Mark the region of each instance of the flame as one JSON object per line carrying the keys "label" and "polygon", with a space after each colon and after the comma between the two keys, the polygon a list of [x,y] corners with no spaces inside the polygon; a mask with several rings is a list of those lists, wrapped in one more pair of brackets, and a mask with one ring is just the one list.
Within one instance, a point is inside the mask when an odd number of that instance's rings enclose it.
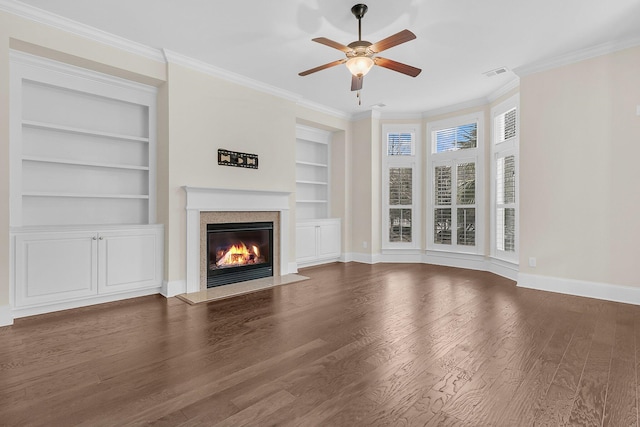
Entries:
{"label": "flame", "polygon": [[254,263],[258,259],[260,258],[260,251],[254,244],[252,247],[252,251],[248,249],[244,243],[240,242],[239,243],[232,245],[216,263],[216,266],[225,266],[242,265]]}

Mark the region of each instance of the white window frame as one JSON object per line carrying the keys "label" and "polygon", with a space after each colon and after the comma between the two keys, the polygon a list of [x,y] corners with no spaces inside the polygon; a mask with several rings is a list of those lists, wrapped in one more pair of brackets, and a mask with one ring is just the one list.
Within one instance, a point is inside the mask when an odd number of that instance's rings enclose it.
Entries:
{"label": "white window frame", "polygon": [[[421,185],[422,176],[421,171],[421,124],[382,124],[381,162],[382,168],[381,174],[382,180],[382,231],[382,250],[417,249],[421,248],[421,227],[422,221],[421,208],[422,204],[421,199],[422,192]],[[389,242],[389,209],[397,207],[389,204],[389,172],[390,168],[412,168],[412,231],[411,242]],[[388,156],[388,133],[413,133],[413,156]]]}
{"label": "white window frame", "polygon": [[[492,124],[491,129],[491,196],[490,245],[491,257],[514,264],[519,264],[519,214],[520,210],[519,205],[520,198],[519,185],[519,145],[520,123],[520,109],[519,94],[516,94],[499,104],[493,107],[490,114]],[[497,191],[496,187],[497,183],[497,176],[496,163],[498,158],[508,156],[515,155],[516,171],[515,190],[516,194],[515,201],[515,252],[510,252],[498,250],[496,237],[497,231]],[[508,140],[499,142],[498,117],[514,108],[516,108],[516,135]]]}
{"label": "white window frame", "polygon": [[[485,231],[484,196],[485,192],[484,175],[484,111],[479,111],[468,114],[431,122],[427,124],[427,144],[426,163],[428,170],[426,177],[427,198],[426,229],[426,244],[427,250],[468,254],[485,254],[484,241]],[[435,243],[433,233],[434,223],[435,196],[434,192],[435,178],[435,166],[452,165],[452,186],[456,185],[457,175],[456,164],[475,162],[476,174],[476,224],[475,245],[473,246],[455,244],[457,229],[457,213],[454,208],[455,204],[452,204],[452,243],[448,245]],[[475,148],[436,153],[436,144],[435,133],[440,130],[465,125],[473,122],[477,123],[477,144]]]}

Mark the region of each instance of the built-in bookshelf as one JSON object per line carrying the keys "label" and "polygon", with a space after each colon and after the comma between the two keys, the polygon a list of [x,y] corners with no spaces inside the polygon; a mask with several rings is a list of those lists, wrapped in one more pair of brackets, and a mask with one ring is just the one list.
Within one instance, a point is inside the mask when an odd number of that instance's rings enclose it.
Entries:
{"label": "built-in bookshelf", "polygon": [[296,215],[298,219],[320,219],[327,218],[329,214],[329,179],[330,175],[329,170],[330,148],[329,144],[331,136],[329,132],[305,126],[298,125],[297,129],[296,152]]}
{"label": "built-in bookshelf", "polygon": [[12,50],[10,65],[11,77],[10,146],[11,186],[10,190],[11,256],[13,260],[11,303],[13,317],[19,317],[154,293],[161,291],[163,268],[163,225],[155,225],[156,92],[155,88]]}
{"label": "built-in bookshelf", "polygon": [[155,89],[24,54],[12,52],[12,207],[12,226],[21,226],[135,224],[149,224],[155,222]]}

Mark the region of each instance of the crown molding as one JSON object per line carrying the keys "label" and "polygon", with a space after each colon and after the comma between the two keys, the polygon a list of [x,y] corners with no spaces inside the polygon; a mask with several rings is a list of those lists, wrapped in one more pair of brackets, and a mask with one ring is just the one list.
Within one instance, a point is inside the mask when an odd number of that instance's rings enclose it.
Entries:
{"label": "crown molding", "polygon": [[350,114],[343,111],[339,110],[301,98],[298,102],[298,105],[301,107],[306,108],[322,113],[341,119],[348,120],[353,120],[353,115]]}
{"label": "crown molding", "polygon": [[14,61],[32,67],[37,67],[55,71],[66,74],[75,76],[79,76],[85,79],[100,83],[106,83],[110,85],[145,92],[155,97],[158,91],[157,87],[137,82],[111,75],[95,71],[89,71],[84,68],[24,52],[13,49],[9,49],[9,55],[10,61]]}
{"label": "crown molding", "polygon": [[520,77],[544,71],[584,60],[630,48],[640,45],[640,37],[627,38],[628,39],[611,42],[607,42],[590,47],[575,51],[562,55],[537,61],[514,69],[513,71]]}
{"label": "crown molding", "polygon": [[165,49],[163,49],[164,55],[166,59],[167,63],[171,63],[192,69],[214,77],[222,79],[252,89],[298,103],[302,97],[295,93],[285,90],[276,87],[214,66],[205,62]]}
{"label": "crown molding", "polygon": [[351,121],[355,122],[358,121],[366,119],[372,119],[376,120],[381,118],[381,116],[382,116],[380,111],[376,109],[372,109],[368,110],[362,111],[355,113],[353,113],[350,117]]}
{"label": "crown molding", "polygon": [[505,95],[515,88],[519,87],[520,83],[520,78],[516,75],[515,78],[503,86],[498,89],[487,96],[487,100],[490,104],[495,101],[504,95]]}
{"label": "crown molding", "polygon": [[409,112],[405,112],[383,111],[377,110],[380,114],[378,118],[385,120],[419,120],[423,118],[422,113]]}
{"label": "crown molding", "polygon": [[159,49],[153,48],[109,33],[87,25],[14,0],[0,0],[0,10],[46,25],[116,48],[160,62],[164,61],[162,53]]}
{"label": "crown molding", "polygon": [[422,114],[422,118],[431,118],[442,115],[463,110],[466,109],[484,106],[488,104],[488,100],[486,97],[482,97],[468,101],[448,106],[427,111]]}

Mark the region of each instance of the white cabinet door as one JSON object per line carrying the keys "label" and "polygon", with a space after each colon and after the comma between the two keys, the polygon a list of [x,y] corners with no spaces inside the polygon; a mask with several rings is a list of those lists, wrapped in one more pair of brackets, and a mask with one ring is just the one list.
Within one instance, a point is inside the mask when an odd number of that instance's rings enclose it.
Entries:
{"label": "white cabinet door", "polygon": [[163,251],[161,230],[154,229],[136,230],[102,232],[98,233],[99,251],[99,271],[98,289],[100,294],[119,292],[125,292],[152,286],[160,286],[162,279],[162,261]]}
{"label": "white cabinet door", "polygon": [[320,258],[331,258],[340,256],[340,221],[334,221],[332,222],[325,222],[319,225],[318,230],[318,237],[317,256]]}
{"label": "white cabinet door", "polygon": [[299,267],[308,266],[338,260],[341,253],[341,238],[340,219],[321,219],[319,220],[303,220],[298,222],[296,226],[296,261]]}
{"label": "white cabinet door", "polygon": [[302,262],[316,259],[317,245],[317,236],[316,225],[313,223],[306,223],[304,224],[298,224],[296,228],[296,259],[298,262]]}
{"label": "white cabinet door", "polygon": [[15,302],[17,307],[43,304],[93,296],[97,294],[97,238],[95,232],[71,232],[65,233],[44,232],[35,234],[16,235],[16,241]]}

